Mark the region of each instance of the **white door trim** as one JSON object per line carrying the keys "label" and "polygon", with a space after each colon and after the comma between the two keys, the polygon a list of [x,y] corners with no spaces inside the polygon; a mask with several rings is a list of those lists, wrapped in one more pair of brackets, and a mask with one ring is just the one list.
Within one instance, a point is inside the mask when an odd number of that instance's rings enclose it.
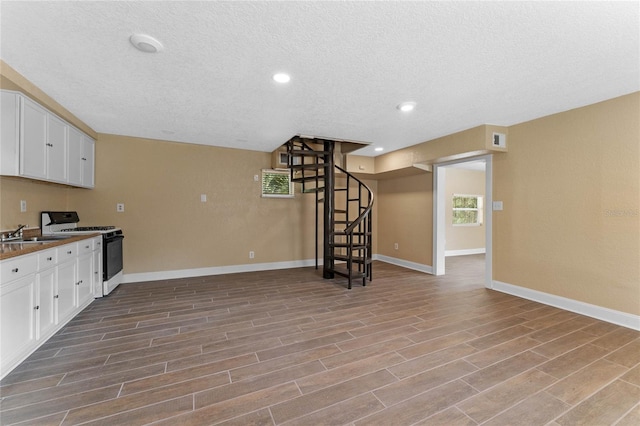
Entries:
{"label": "white door trim", "polygon": [[486,165],[485,174],[485,244],[486,249],[485,258],[485,287],[492,288],[492,209],[493,201],[492,190],[493,186],[492,171],[492,154],[469,158],[462,160],[439,163],[433,165],[433,270],[434,275],[445,275],[445,178],[444,167],[449,165],[462,163],[471,161],[484,160]]}

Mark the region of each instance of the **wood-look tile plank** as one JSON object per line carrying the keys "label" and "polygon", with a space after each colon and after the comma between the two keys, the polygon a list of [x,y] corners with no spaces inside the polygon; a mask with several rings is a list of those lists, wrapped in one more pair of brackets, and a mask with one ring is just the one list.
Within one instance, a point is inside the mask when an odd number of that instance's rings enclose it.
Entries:
{"label": "wood-look tile plank", "polygon": [[505,410],[545,388],[554,382],[556,379],[537,370],[532,369],[498,384],[492,388],[482,392],[457,405],[457,408],[478,423],[484,422],[495,416]]}
{"label": "wood-look tile plank", "polygon": [[346,425],[356,420],[381,410],[384,409],[384,405],[370,393],[365,393],[355,397],[335,404],[307,415],[286,422],[286,426],[307,426],[311,425],[318,426],[323,426]]}
{"label": "wood-look tile plank", "polygon": [[403,337],[398,338],[385,341],[349,351],[340,351],[336,354],[321,358],[321,361],[327,369],[332,369],[353,362],[379,354],[398,350],[412,344],[412,341]]}
{"label": "wood-look tile plank", "polygon": [[561,425],[590,424],[612,424],[627,414],[640,400],[640,387],[628,383],[620,380],[615,381],[587,399],[556,420]]}
{"label": "wood-look tile plank", "polygon": [[463,378],[463,380],[475,388],[481,391],[487,389],[543,363],[547,359],[535,353],[527,351],[479,370]]}
{"label": "wood-look tile plank", "polygon": [[409,399],[354,422],[356,426],[360,426],[369,425],[373,426],[384,425],[411,425],[456,404],[461,401],[468,398],[477,393],[471,386],[459,380],[455,380],[425,392],[418,394]]}
{"label": "wood-look tile plank", "polygon": [[208,424],[218,424],[224,421],[231,421],[233,425],[232,419],[241,417],[248,412],[253,412],[294,398],[300,394],[296,385],[291,382],[243,395],[235,398],[194,410],[193,412],[177,416],[155,423],[154,426],[200,426]]}
{"label": "wood-look tile plank", "polygon": [[41,403],[28,405],[14,409],[2,410],[0,416],[3,424],[10,424],[27,421],[32,421],[38,418],[65,411],[86,405],[100,402],[110,400],[116,397],[120,388],[120,384],[83,393],[79,396],[75,395],[71,395],[45,401]]}
{"label": "wood-look tile plank", "polygon": [[629,411],[621,420],[616,423],[616,426],[636,426],[640,424],[640,403],[639,403]]}
{"label": "wood-look tile plank", "polygon": [[184,413],[193,412],[193,395],[168,400],[113,415],[106,416],[98,419],[83,423],[83,425],[95,426],[100,425],[113,425],[142,426],[158,420],[162,420],[179,415]]}
{"label": "wood-look tile plank", "polygon": [[510,426],[522,423],[525,418],[527,423],[533,425],[544,425],[549,422],[568,409],[569,405],[559,400],[548,394],[541,392],[530,397],[488,421],[482,424],[489,426]]}
{"label": "wood-look tile plank", "polygon": [[323,371],[325,371],[324,367],[317,359],[303,364],[295,365],[266,374],[237,382],[230,383],[215,389],[205,390],[198,393],[195,397],[195,408],[197,409],[254,392],[258,390],[265,389],[285,383]]}
{"label": "wood-look tile plank", "polygon": [[253,364],[257,362],[257,358],[254,353],[240,356],[220,361],[165,373],[163,368],[162,372],[152,376],[150,375],[145,378],[141,378],[136,380],[126,380],[123,385],[119,395],[122,396],[173,385],[177,383],[226,371],[243,366]]}
{"label": "wood-look tile plank", "polygon": [[455,407],[451,407],[447,409],[416,423],[412,426],[474,426],[478,424]]}
{"label": "wood-look tile plank", "polygon": [[416,394],[421,393],[443,384],[457,379],[477,370],[473,365],[461,360],[455,360],[455,361],[409,377],[387,386],[379,390],[374,391],[374,395],[382,401],[385,406],[389,406],[410,398]]}
{"label": "wood-look tile plank", "polygon": [[274,419],[277,424],[309,414],[313,412],[354,397],[358,395],[381,387],[397,380],[388,372],[384,370],[372,373],[305,395],[280,403],[270,408]]}
{"label": "wood-look tile plank", "polygon": [[391,364],[386,368],[399,379],[403,379],[433,368],[446,364],[456,359],[462,358],[478,351],[465,343],[450,347],[403,362],[401,362],[396,365]]}
{"label": "wood-look tile plank", "polygon": [[582,330],[573,332],[561,337],[535,347],[532,351],[540,354],[548,358],[554,358],[579,347],[591,342],[597,338],[594,335],[587,333]]}
{"label": "wood-look tile plank", "polygon": [[577,404],[598,390],[622,375],[627,371],[624,367],[603,359],[599,359],[584,368],[557,382],[545,391],[563,401],[571,405]]}
{"label": "wood-look tile plank", "polygon": [[563,378],[576,371],[590,364],[594,361],[607,355],[608,351],[600,347],[591,344],[587,344],[562,355],[551,360],[537,367],[542,371],[559,379]]}
{"label": "wood-look tile plank", "polygon": [[495,363],[501,361],[524,351],[534,348],[539,345],[538,341],[534,340],[527,336],[519,337],[501,344],[492,347],[483,351],[472,354],[465,357],[465,360],[479,368],[483,368]]}
{"label": "wood-look tile plank", "polygon": [[640,338],[635,340],[634,340],[617,350],[606,356],[606,359],[629,368],[633,367],[640,364]]}

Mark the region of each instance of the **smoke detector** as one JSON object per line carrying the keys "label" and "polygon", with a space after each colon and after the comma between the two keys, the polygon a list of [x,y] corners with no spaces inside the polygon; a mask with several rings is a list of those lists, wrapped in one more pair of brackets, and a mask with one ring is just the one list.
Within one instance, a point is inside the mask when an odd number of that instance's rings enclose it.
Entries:
{"label": "smoke detector", "polygon": [[156,53],[162,51],[163,47],[162,43],[153,37],[143,34],[134,34],[130,37],[130,41],[134,47],[143,52],[148,53]]}

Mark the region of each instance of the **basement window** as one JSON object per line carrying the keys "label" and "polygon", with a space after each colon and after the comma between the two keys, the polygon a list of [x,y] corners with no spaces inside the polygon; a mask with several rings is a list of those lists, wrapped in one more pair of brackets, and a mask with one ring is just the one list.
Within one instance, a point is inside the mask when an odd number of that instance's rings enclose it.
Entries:
{"label": "basement window", "polygon": [[483,197],[478,195],[474,195],[454,194],[452,199],[453,213],[452,225],[457,226],[480,226],[483,222]]}
{"label": "basement window", "polygon": [[262,197],[290,198],[294,197],[293,184],[291,180],[291,175],[289,170],[262,169]]}

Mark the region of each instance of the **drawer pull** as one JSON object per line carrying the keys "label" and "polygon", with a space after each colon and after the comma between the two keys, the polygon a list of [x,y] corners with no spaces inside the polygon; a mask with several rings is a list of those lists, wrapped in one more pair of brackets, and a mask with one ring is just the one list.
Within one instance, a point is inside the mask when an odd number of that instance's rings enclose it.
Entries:
{"label": "drawer pull", "polygon": [[55,295],[54,298],[54,299],[58,299],[59,297],[59,295]]}
{"label": "drawer pull", "polygon": [[67,254],[70,254],[68,255],[72,254],[72,251],[67,251]]}
{"label": "drawer pull", "polygon": [[13,274],[14,273],[17,273],[19,270],[19,268],[16,268],[12,269]]}
{"label": "drawer pull", "polygon": [[87,249],[89,249],[91,247],[87,245],[87,246],[84,247]]}
{"label": "drawer pull", "polygon": [[39,306],[35,306],[34,308],[35,310],[39,310]]}
{"label": "drawer pull", "polygon": [[48,261],[52,261],[52,257],[47,257],[46,261],[47,260]]}

